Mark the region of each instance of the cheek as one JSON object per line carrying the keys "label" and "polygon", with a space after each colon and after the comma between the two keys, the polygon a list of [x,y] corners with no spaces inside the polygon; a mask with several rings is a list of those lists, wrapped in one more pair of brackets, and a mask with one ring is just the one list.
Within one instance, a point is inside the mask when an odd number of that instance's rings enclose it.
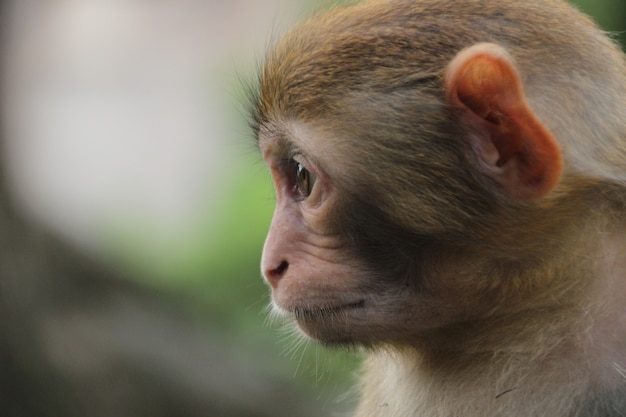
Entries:
{"label": "cheek", "polygon": [[359,285],[359,268],[349,254],[340,237],[334,234],[320,233],[313,228],[304,224],[296,214],[282,207],[276,210],[264,247],[262,261],[262,271],[266,280],[271,287],[273,300],[276,306],[283,310],[290,311],[330,308],[355,302],[353,294]]}

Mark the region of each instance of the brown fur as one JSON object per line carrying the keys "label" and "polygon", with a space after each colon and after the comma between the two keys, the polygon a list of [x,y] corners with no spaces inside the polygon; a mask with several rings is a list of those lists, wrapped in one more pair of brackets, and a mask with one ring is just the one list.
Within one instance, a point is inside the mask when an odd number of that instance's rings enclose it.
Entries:
{"label": "brown fur", "polygon": [[[253,100],[252,122],[264,155],[278,180],[286,175],[280,161],[300,153],[318,169],[333,203],[291,204],[279,201],[278,213],[289,212],[278,231],[271,231],[264,256],[271,265],[289,259],[272,283],[275,305],[291,314],[308,334],[327,343],[360,344],[374,348],[365,365],[359,417],[388,416],[602,416],[612,407],[626,415],[619,393],[626,392],[626,279],[626,90],[626,59],[617,46],[585,16],[560,0],[374,0],[322,12],[305,21],[276,44],[265,62]],[[478,169],[469,130],[446,97],[444,81],[445,70],[460,50],[485,41],[504,47],[519,73],[530,109],[559,143],[564,163],[562,179],[542,198],[518,198]],[[309,248],[292,256],[293,243],[281,245],[278,234],[288,240],[293,218],[304,219],[298,239],[310,239]],[[349,304],[349,311],[330,309],[336,304]]]}

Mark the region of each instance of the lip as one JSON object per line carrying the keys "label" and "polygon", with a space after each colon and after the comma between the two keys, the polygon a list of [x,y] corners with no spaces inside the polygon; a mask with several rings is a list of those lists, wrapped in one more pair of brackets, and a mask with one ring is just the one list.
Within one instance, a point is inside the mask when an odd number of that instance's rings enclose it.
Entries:
{"label": "lip", "polygon": [[325,306],[310,308],[304,308],[296,307],[290,311],[296,319],[309,319],[322,318],[336,315],[344,312],[363,308],[365,304],[365,300],[358,300],[358,301],[335,306]]}

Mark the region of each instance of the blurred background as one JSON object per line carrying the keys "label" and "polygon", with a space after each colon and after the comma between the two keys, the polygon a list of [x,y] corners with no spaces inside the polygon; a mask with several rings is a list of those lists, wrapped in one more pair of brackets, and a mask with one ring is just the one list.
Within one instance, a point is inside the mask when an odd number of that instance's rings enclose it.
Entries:
{"label": "blurred background", "polygon": [[[273,189],[247,128],[245,91],[271,38],[322,3],[314,0],[3,0],[1,46],[2,118],[0,193],[0,416],[133,416],[329,416],[350,409],[355,399],[351,388],[358,366],[359,352],[333,352],[295,337],[293,330],[267,321],[268,294],[259,274],[260,253],[273,208]],[[626,0],[575,0],[577,4],[622,42],[626,41]]]}

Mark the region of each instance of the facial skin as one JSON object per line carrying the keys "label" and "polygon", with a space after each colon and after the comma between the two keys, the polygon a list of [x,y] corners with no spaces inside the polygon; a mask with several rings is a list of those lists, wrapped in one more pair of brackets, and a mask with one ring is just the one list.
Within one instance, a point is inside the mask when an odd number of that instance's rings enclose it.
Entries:
{"label": "facial skin", "polygon": [[[366,294],[359,294],[358,271],[363,268],[355,262],[347,239],[329,221],[332,209],[336,208],[339,192],[325,167],[315,162],[315,155],[306,150],[307,140],[296,142],[287,139],[291,134],[280,136],[268,133],[260,139],[259,144],[264,159],[269,167],[276,189],[276,209],[263,251],[262,268],[266,280],[272,289],[274,306],[280,311],[295,318],[304,331],[315,337],[332,342],[349,342],[351,330],[345,324],[350,320],[355,320],[363,310]],[[292,129],[300,134],[306,138],[301,129]],[[342,316],[342,322],[335,319]]]}

